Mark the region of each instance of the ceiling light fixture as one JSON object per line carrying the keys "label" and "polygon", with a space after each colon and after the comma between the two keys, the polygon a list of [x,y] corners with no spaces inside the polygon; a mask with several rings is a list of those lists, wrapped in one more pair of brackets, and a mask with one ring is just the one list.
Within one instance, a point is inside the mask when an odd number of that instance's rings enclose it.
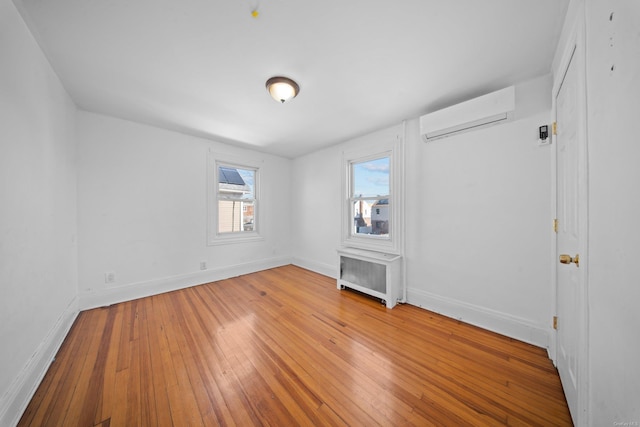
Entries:
{"label": "ceiling light fixture", "polygon": [[279,102],[283,103],[292,99],[297,96],[299,89],[299,85],[294,81],[288,78],[279,76],[277,77],[273,77],[267,80],[266,87],[273,99]]}

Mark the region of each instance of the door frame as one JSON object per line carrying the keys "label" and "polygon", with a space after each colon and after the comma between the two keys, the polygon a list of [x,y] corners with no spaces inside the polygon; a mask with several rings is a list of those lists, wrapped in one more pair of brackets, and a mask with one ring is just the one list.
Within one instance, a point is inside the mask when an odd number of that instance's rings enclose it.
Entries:
{"label": "door frame", "polygon": [[[589,320],[588,278],[589,262],[588,244],[589,238],[588,213],[588,140],[587,109],[586,58],[585,10],[583,4],[579,9],[563,46],[558,47],[563,50],[558,65],[554,70],[552,97],[552,119],[556,122],[557,114],[556,100],[571,61],[576,61],[578,77],[578,109],[580,116],[578,120],[578,135],[582,142],[580,150],[579,169],[579,196],[580,240],[579,247],[581,276],[579,286],[580,286],[579,321],[580,328],[578,340],[578,390],[577,414],[571,414],[576,425],[588,425],[589,380],[588,373],[589,360],[588,355]],[[552,292],[551,296],[553,316],[558,316],[558,302],[557,298],[558,282],[557,278],[558,260],[557,233],[552,231],[551,266]],[[557,219],[558,173],[556,136],[552,135],[551,166],[552,180],[552,212]],[[558,333],[551,325],[549,344],[549,356],[557,367]]]}

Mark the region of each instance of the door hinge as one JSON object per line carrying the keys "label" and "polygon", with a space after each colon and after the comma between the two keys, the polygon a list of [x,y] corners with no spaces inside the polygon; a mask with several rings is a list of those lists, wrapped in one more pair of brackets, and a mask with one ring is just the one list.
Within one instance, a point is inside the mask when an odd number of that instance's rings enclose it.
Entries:
{"label": "door hinge", "polygon": [[553,122],[552,125],[552,133],[553,135],[557,135],[557,122]]}
{"label": "door hinge", "polygon": [[553,316],[553,329],[556,330],[558,329],[558,318],[557,316]]}
{"label": "door hinge", "polygon": [[553,219],[553,231],[556,233],[558,233],[558,219]]}

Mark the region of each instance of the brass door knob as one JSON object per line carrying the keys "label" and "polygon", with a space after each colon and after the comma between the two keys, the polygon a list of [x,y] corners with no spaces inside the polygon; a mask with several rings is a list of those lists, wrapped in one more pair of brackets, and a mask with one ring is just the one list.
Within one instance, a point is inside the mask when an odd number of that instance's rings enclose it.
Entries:
{"label": "brass door knob", "polygon": [[562,254],[559,257],[559,259],[560,263],[565,264],[575,263],[578,268],[579,266],[579,254],[577,254],[572,258],[570,255]]}

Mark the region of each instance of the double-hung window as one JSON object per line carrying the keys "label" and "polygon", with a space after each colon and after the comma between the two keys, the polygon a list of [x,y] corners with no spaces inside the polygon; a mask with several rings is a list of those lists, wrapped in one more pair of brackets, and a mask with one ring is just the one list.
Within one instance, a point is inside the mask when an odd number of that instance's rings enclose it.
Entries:
{"label": "double-hung window", "polygon": [[400,139],[385,141],[343,152],[344,184],[342,218],[342,244],[347,247],[352,247],[390,253],[400,253],[402,232],[401,197],[401,148]]}
{"label": "double-hung window", "polygon": [[209,244],[214,244],[230,243],[261,239],[259,232],[259,171],[258,167],[213,160],[209,164],[211,175],[210,181],[212,185],[209,191]]}

